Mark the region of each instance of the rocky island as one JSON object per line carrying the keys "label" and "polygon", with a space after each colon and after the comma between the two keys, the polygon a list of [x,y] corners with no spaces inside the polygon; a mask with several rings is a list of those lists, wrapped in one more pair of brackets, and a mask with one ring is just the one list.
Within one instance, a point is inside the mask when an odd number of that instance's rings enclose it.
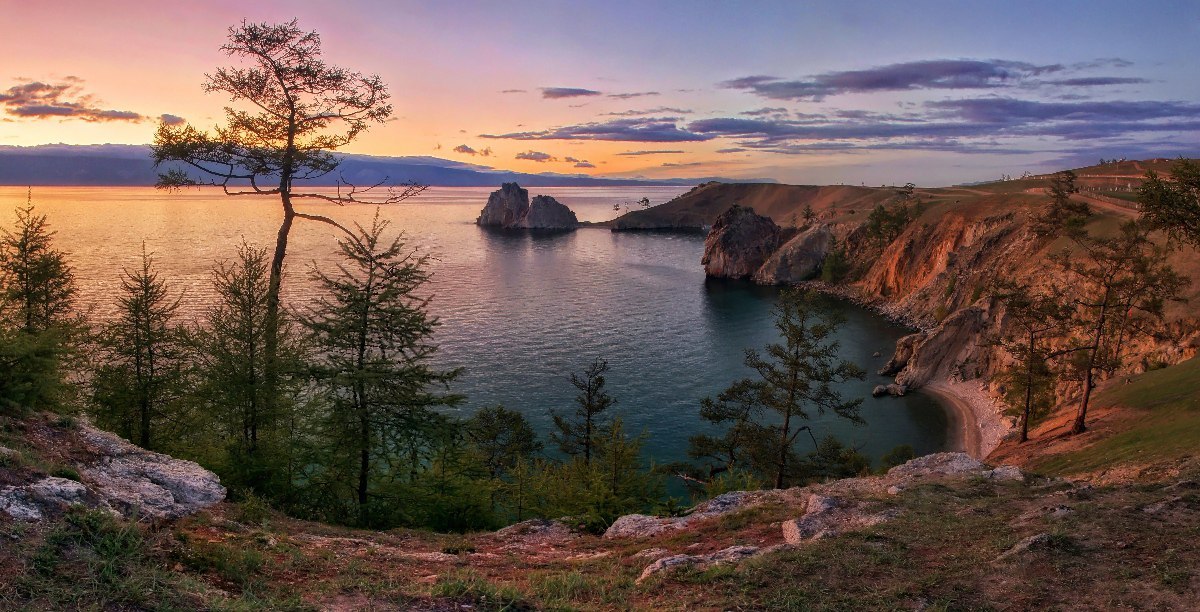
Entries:
{"label": "rocky island", "polygon": [[491,193],[487,202],[476,221],[476,225],[509,229],[552,230],[574,230],[579,224],[575,213],[552,197],[544,195],[535,196],[531,201],[527,190],[514,183],[502,183],[501,189]]}

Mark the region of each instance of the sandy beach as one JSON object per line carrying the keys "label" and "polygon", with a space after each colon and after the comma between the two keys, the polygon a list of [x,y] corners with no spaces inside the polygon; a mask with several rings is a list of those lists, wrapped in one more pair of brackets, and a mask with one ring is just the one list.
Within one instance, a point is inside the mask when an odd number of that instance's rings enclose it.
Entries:
{"label": "sandy beach", "polygon": [[981,460],[986,458],[999,444],[1005,435],[1011,430],[1010,419],[1002,415],[1001,410],[977,382],[942,381],[931,381],[921,387],[920,391],[929,394],[950,409],[952,437],[950,448],[965,452]]}

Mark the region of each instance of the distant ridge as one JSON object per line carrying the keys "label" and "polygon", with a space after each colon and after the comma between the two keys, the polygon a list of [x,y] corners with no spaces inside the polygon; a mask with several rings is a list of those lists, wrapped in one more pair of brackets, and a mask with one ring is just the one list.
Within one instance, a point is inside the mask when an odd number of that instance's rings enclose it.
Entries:
{"label": "distant ridge", "polygon": [[[155,184],[156,175],[149,156],[149,147],[144,145],[77,145],[53,144],[27,147],[0,146],[0,185],[65,186],[146,186]],[[732,179],[717,177],[673,179],[601,178],[582,175],[501,171],[484,166],[425,156],[392,157],[345,154],[339,172],[345,180],[358,185],[372,184],[387,178],[396,182],[414,181],[431,186],[471,187],[493,187],[505,182],[517,182],[527,186],[628,186],[677,185],[690,186],[709,181],[735,182],[775,182],[770,179]],[[313,186],[331,186],[336,183],[337,174],[304,183]]]}

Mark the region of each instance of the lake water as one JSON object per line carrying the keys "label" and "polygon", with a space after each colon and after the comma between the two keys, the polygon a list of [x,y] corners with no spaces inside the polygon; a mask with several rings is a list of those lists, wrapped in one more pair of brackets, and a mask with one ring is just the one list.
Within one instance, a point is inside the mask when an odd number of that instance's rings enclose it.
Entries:
{"label": "lake water", "polygon": [[[463,413],[496,403],[523,412],[542,433],[551,427],[548,409],[571,410],[574,390],[566,378],[598,357],[609,360],[608,390],[619,401],[612,411],[623,417],[629,430],[648,434],[648,455],[660,463],[686,459],[687,437],[702,429],[698,403],[749,372],[742,364],[744,351],[778,339],[770,315],[778,290],[742,283],[707,280],[700,264],[704,238],[698,235],[612,232],[586,227],[571,233],[550,235],[489,231],[472,224],[491,190],[483,188],[432,188],[419,197],[382,209],[381,215],[407,234],[409,244],[434,255],[431,309],[443,322],[435,336],[441,365],[466,368],[453,390],[468,396]],[[214,261],[231,258],[240,240],[271,248],[281,215],[278,200],[230,198],[210,189],[170,194],[147,188],[41,188],[33,189],[33,202],[57,232],[56,245],[69,253],[80,286],[81,302],[97,320],[111,315],[122,268],[138,266],[142,243],[153,254],[160,274],[181,296],[186,316],[198,316],[213,293],[208,276]],[[876,458],[897,444],[912,444],[919,454],[944,449],[948,441],[945,412],[925,395],[872,399],[869,390],[884,379],[874,375],[906,330],[853,305],[829,301],[849,319],[840,336],[842,355],[871,373],[866,381],[849,383],[842,388],[847,397],[865,397],[863,413],[869,425],[859,428],[826,415],[811,422],[818,438],[831,433]],[[301,305],[312,295],[307,269],[337,263],[335,229],[297,219],[289,244],[283,299]],[[531,195],[550,194],[573,209],[581,220],[600,221],[614,217],[613,205],[648,197],[656,205],[686,190],[678,187],[628,188],[531,188]],[[370,223],[375,206],[305,203],[299,209],[333,217],[344,223]],[[0,223],[11,225],[12,209],[26,202],[25,188],[0,187]]]}

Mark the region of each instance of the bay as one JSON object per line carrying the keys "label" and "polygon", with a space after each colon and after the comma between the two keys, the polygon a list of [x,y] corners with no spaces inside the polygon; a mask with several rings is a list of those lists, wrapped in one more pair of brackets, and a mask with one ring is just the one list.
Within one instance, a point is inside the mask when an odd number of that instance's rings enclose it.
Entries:
{"label": "bay", "polygon": [[[575,391],[566,378],[598,357],[610,362],[608,387],[629,430],[647,434],[646,455],[659,463],[685,460],[688,436],[707,429],[698,416],[699,401],[749,373],[742,363],[744,351],[778,339],[771,314],[779,291],[745,283],[707,280],[700,263],[704,237],[690,234],[614,233],[595,227],[557,235],[494,231],[473,225],[490,188],[431,188],[416,198],[377,210],[418,252],[431,254],[430,310],[442,320],[435,336],[440,366],[465,368],[453,390],[469,397],[459,411],[464,417],[481,407],[499,404],[525,413],[543,435],[552,426],[548,410],[570,411]],[[34,187],[31,199],[39,212],[47,215],[58,247],[68,252],[80,286],[80,302],[94,321],[113,315],[123,269],[139,265],[143,244],[181,301],[182,316],[198,319],[213,296],[209,274],[215,261],[231,259],[239,241],[272,248],[281,215],[278,199],[229,197],[212,188],[169,193],[147,188],[103,187]],[[887,380],[874,375],[906,330],[854,305],[827,299],[825,307],[841,311],[849,321],[839,334],[842,355],[870,372],[866,380],[844,384],[846,397],[863,397],[866,426],[856,427],[831,415],[815,416],[810,423],[817,438],[833,434],[874,458],[899,444],[912,444],[918,454],[943,450],[948,444],[947,415],[932,399],[916,393],[902,398],[870,398],[871,387]],[[299,219],[291,231],[283,299],[294,308],[304,308],[314,294],[309,269],[337,265],[336,228]],[[658,205],[685,190],[678,187],[564,187],[531,189],[531,195],[550,194],[573,209],[582,221],[603,221],[645,196]],[[300,210],[336,218],[344,224],[369,224],[378,207],[301,201]],[[26,202],[26,188],[0,187],[0,209],[8,214]]]}

